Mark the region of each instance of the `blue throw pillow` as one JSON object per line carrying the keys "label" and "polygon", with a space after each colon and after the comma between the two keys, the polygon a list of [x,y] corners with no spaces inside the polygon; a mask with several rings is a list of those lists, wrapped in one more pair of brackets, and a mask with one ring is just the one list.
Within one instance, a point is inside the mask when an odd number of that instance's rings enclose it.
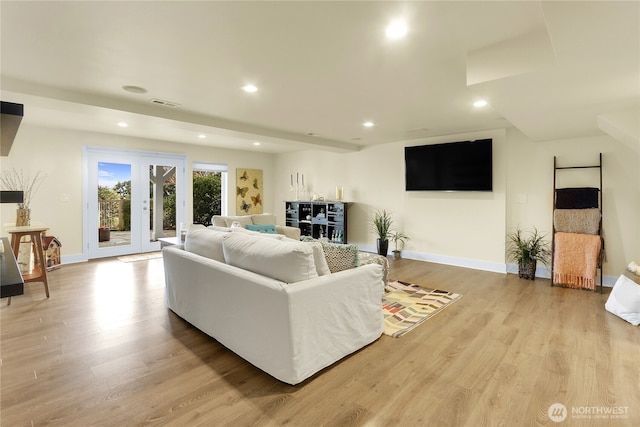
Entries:
{"label": "blue throw pillow", "polygon": [[261,225],[247,224],[245,227],[247,230],[260,232],[263,233],[274,234],[278,234],[275,225]]}

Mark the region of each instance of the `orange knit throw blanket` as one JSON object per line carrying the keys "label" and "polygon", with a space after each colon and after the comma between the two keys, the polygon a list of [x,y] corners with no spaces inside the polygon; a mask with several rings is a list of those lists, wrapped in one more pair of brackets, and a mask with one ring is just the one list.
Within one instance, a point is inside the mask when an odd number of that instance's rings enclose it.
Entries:
{"label": "orange knit throw blanket", "polygon": [[597,269],[600,253],[601,243],[600,236],[572,233],[556,232],[555,237],[554,260],[554,268],[553,279],[554,283],[559,283],[564,284],[572,288],[595,289],[596,267]]}

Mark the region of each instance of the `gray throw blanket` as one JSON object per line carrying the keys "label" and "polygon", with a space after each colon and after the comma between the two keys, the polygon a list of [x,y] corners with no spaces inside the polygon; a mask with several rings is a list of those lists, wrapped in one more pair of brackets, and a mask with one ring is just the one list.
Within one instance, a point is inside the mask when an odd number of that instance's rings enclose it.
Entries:
{"label": "gray throw blanket", "polygon": [[600,212],[596,207],[591,209],[554,209],[554,227],[556,231],[570,233],[590,234],[594,235],[599,234]]}

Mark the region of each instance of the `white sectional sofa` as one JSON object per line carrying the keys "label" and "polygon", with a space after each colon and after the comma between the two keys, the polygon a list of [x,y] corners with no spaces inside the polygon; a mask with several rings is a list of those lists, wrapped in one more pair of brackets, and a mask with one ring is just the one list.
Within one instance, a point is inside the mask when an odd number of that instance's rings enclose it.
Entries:
{"label": "white sectional sofa", "polygon": [[317,244],[296,241],[280,236],[256,236],[249,233],[224,232],[201,228],[188,231],[184,245],[170,246],[163,249],[166,283],[166,303],[172,311],[252,364],[281,381],[294,385],[379,338],[383,331],[382,299],[384,290],[381,265],[370,264],[330,274]]}
{"label": "white sectional sofa", "polygon": [[241,227],[245,227],[248,225],[274,225],[276,230],[278,233],[295,240],[300,240],[301,234],[300,229],[296,227],[284,226],[276,224],[276,216],[269,213],[262,214],[258,214],[235,216],[226,216],[214,215],[211,221],[212,225],[218,227],[231,227],[234,222],[237,222]]}

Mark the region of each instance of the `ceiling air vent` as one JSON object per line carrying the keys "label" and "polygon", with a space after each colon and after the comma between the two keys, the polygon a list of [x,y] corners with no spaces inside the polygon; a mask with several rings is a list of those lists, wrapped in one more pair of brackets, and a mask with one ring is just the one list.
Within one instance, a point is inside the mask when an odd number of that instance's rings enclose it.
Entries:
{"label": "ceiling air vent", "polygon": [[176,108],[180,106],[180,104],[173,102],[165,100],[154,98],[149,101],[153,104],[160,105],[167,107]]}

